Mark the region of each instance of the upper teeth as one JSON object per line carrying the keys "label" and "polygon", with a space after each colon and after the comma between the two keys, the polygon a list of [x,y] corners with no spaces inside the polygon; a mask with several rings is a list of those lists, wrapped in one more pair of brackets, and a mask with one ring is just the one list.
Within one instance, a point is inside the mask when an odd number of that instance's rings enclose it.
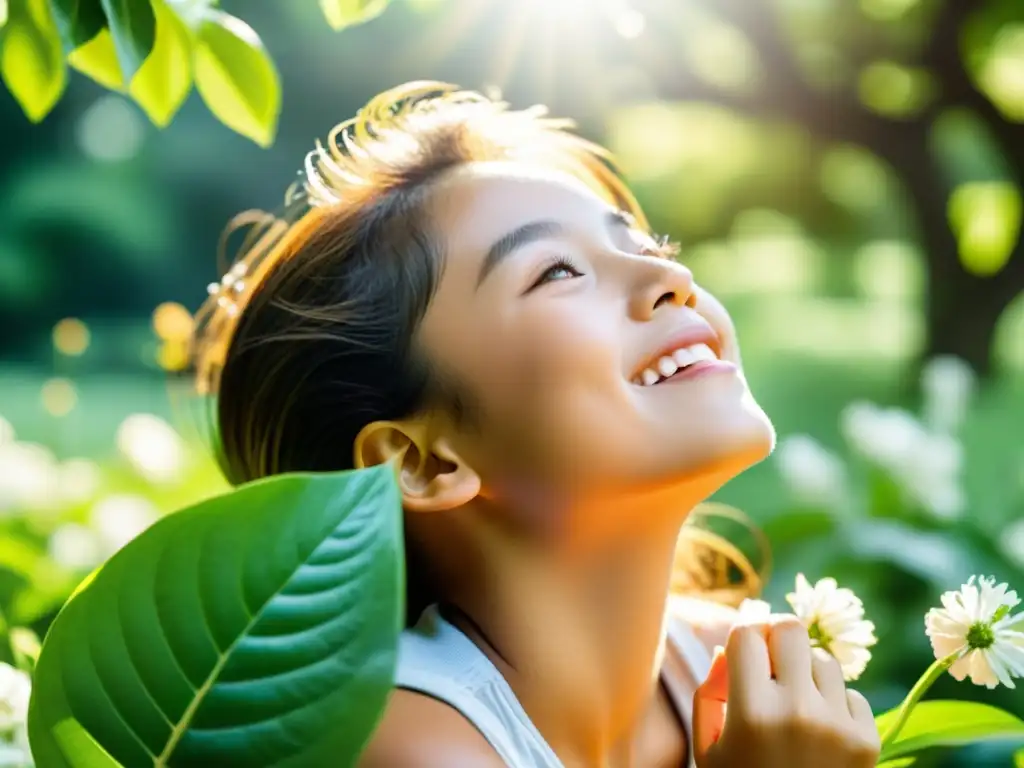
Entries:
{"label": "upper teeth", "polygon": [[661,357],[649,367],[644,369],[634,383],[651,386],[673,375],[679,370],[701,361],[717,360],[717,357],[710,347],[702,342],[690,346],[678,349],[668,355]]}

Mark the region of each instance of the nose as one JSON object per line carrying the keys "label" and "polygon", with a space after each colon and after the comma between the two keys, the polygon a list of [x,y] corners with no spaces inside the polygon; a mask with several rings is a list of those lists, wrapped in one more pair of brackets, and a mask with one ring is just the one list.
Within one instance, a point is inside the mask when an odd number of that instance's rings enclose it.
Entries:
{"label": "nose", "polygon": [[639,273],[630,303],[630,314],[632,319],[642,322],[651,320],[658,308],[664,305],[686,306],[694,307],[696,295],[692,272],[684,266],[672,260],[645,257],[637,260],[636,266]]}

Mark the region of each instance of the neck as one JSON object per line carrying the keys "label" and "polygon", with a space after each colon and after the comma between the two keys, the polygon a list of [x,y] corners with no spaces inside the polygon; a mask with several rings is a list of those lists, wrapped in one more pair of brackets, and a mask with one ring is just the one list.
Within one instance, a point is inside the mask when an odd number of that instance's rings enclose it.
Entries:
{"label": "neck", "polygon": [[679,528],[697,500],[660,492],[577,506],[566,519],[589,521],[588,529],[612,515],[623,521],[625,509],[637,524],[607,539],[604,545],[583,541],[568,525],[559,541],[540,550],[481,547],[488,554],[470,567],[473,578],[460,580],[467,587],[451,594],[452,602],[469,619],[455,622],[491,657],[542,734],[567,766],[629,766],[636,733],[651,703],[658,680],[666,630],[666,604]]}

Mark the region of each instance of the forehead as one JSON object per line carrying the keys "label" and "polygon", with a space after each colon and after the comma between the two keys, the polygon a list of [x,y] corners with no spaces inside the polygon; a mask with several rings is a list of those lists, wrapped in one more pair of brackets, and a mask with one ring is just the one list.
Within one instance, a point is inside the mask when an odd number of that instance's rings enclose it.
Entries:
{"label": "forehead", "polygon": [[446,241],[450,252],[483,255],[497,239],[524,224],[538,220],[557,221],[569,228],[599,226],[611,207],[584,183],[568,174],[546,169],[537,169],[509,163],[473,163],[454,169],[436,184],[430,207],[431,218],[438,232]]}

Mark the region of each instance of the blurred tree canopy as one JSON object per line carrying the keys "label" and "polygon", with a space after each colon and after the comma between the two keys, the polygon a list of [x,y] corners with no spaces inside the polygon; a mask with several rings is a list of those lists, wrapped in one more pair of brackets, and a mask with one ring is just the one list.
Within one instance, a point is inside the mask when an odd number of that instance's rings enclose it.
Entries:
{"label": "blurred tree canopy", "polygon": [[[67,66],[135,101],[157,127],[169,124],[193,87],[218,120],[264,147],[276,140],[281,112],[280,74],[274,59],[283,55],[296,78],[288,88],[299,107],[281,154],[308,148],[311,116],[331,114],[336,121],[372,93],[409,77],[445,79],[479,89],[495,83],[512,96],[546,101],[556,113],[575,115],[588,133],[599,132],[631,102],[711,104],[755,121],[763,138],[758,164],[770,166],[776,137],[799,135],[810,155],[785,192],[750,181],[733,195],[727,214],[758,206],[780,209],[836,238],[867,227],[854,195],[869,196],[872,172],[895,178],[901,221],[910,228],[926,260],[924,357],[951,352],[987,373],[998,319],[1024,288],[1021,185],[1024,158],[1024,6],[1017,0],[966,3],[955,0],[724,0],[681,3],[662,0],[503,3],[492,0],[409,0],[334,50],[305,44],[313,2],[243,5],[231,16],[212,0],[5,0],[0,61],[4,81],[31,121],[42,120],[64,94]],[[117,237],[104,250],[160,251],[161,214],[142,210],[104,234],[102,206],[75,205],[81,228],[65,233],[40,226],[43,205],[15,205],[21,219],[6,211],[0,273],[7,284],[0,320],[31,330],[26,303],[41,280],[62,281],[62,276],[41,275],[25,266],[28,252],[66,250],[71,240]],[[389,0],[319,0],[320,13],[337,30],[382,14]],[[27,133],[5,117],[9,158],[22,147],[45,145],[59,128],[51,123]],[[140,178],[114,180],[107,176],[110,189],[129,209],[144,197],[129,190]],[[561,8],[571,21],[556,31],[536,20]],[[817,196],[809,193],[831,177],[833,189]],[[612,24],[583,23],[583,16],[611,18]],[[82,168],[80,188],[94,183]],[[7,191],[16,200],[30,199],[23,191]],[[265,48],[254,28],[271,41]],[[661,209],[673,201],[662,194]]]}
{"label": "blurred tree canopy", "polygon": [[976,3],[951,0],[863,0],[859,2],[824,2],[719,0],[713,4],[714,14],[742,37],[737,49],[758,59],[753,78],[732,79],[708,66],[686,67],[649,66],[648,71],[660,76],[655,87],[660,98],[683,100],[711,100],[758,117],[793,121],[822,141],[863,147],[888,164],[898,177],[911,204],[927,261],[927,356],[944,353],[957,355],[987,373],[995,326],[1002,312],[1024,289],[1024,240],[1021,236],[1021,177],[1024,159],[1024,5],[1016,0]]}

